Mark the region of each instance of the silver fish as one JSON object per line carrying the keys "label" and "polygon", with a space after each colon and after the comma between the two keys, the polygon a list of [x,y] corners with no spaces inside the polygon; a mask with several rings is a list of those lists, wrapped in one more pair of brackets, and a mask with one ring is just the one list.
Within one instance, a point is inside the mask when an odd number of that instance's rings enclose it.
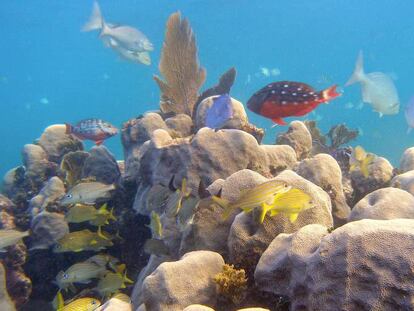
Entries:
{"label": "silver fish", "polygon": [[106,270],[105,266],[101,266],[91,262],[80,262],[82,263],[77,263],[71,266],[65,271],[61,271],[57,274],[56,279],[56,284],[62,289],[69,287],[72,283],[83,283],[81,284],[90,283],[91,279],[98,278],[104,274],[105,274]]}
{"label": "silver fish", "polygon": [[132,52],[138,52],[153,51],[153,45],[149,40],[142,32],[135,28],[130,26],[124,25],[116,25],[110,24],[105,22],[102,16],[101,11],[97,2],[95,1],[93,6],[93,10],[89,20],[83,27],[81,31],[101,30],[100,37],[103,38],[107,36],[110,37],[116,41],[118,45],[122,46],[125,49]]}
{"label": "silver fish", "polygon": [[4,230],[0,230],[0,251],[4,248],[9,246],[14,245],[20,240],[25,237],[29,235],[28,231],[21,232],[21,231],[5,229]]}
{"label": "silver fish", "polygon": [[139,52],[131,51],[118,44],[118,42],[109,36],[108,38],[104,38],[104,41],[108,47],[112,48],[115,52],[117,52],[120,57],[126,60],[136,63],[141,63],[145,65],[151,65],[151,59],[149,54],[147,51]]}
{"label": "silver fish", "polygon": [[363,54],[360,50],[356,63],[354,71],[351,77],[345,85],[346,86],[359,82],[361,84],[362,98],[364,102],[368,103],[373,107],[374,111],[378,112],[381,118],[384,115],[393,115],[398,113],[400,104],[399,97],[393,81],[389,76],[381,72],[365,73],[363,67]]}
{"label": "silver fish", "polygon": [[96,200],[101,199],[107,199],[111,197],[111,191],[115,189],[115,186],[112,184],[109,185],[98,182],[83,182],[85,183],[80,183],[71,188],[63,198],[61,199],[60,204],[63,205],[67,205],[79,203],[91,204],[95,203]]}

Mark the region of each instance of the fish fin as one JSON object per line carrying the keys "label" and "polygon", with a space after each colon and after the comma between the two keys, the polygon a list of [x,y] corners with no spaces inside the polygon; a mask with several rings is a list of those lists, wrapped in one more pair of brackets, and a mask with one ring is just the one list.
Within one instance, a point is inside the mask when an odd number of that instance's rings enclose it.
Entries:
{"label": "fish fin", "polygon": [[354,163],[352,164],[350,164],[349,171],[352,172],[356,170],[357,165]]}
{"label": "fish fin", "polygon": [[73,133],[73,126],[71,124],[67,123],[65,123],[65,128],[66,126],[65,133],[66,134],[68,135]]}
{"label": "fish fin", "polygon": [[83,26],[81,30],[82,32],[86,32],[94,30],[101,29],[102,25],[102,17],[100,8],[98,3],[96,2],[98,1],[94,1],[92,12],[90,17],[87,23]]}
{"label": "fish fin", "polygon": [[222,215],[223,219],[227,219],[229,216],[231,212],[231,210],[229,206],[229,202],[226,200],[217,196],[212,196],[213,201],[224,209],[224,211]]}
{"label": "fish fin", "polygon": [[346,82],[345,86],[348,86],[360,81],[364,78],[363,60],[363,55],[362,50],[360,50],[358,55],[354,70],[353,74],[352,75],[348,81]]}
{"label": "fish fin", "polygon": [[93,239],[92,241],[91,239],[90,245],[95,245],[99,242],[97,240]]}
{"label": "fish fin", "polygon": [[407,135],[411,133],[412,129],[411,127],[408,127],[406,133]]}
{"label": "fish fin", "polygon": [[99,140],[95,141],[96,146],[100,146],[102,144],[104,140]]}
{"label": "fish fin", "polygon": [[383,117],[383,113],[381,112],[379,112],[379,117],[382,118]]}
{"label": "fish fin", "polygon": [[279,214],[280,213],[279,210],[275,209],[272,209],[270,212],[270,216],[273,217]]}
{"label": "fish fin", "polygon": [[116,272],[120,274],[121,274],[125,271],[126,267],[126,265],[124,264],[118,264],[120,265],[116,266]]}
{"label": "fish fin", "polygon": [[115,207],[111,208],[110,213],[108,219],[110,219],[114,221],[117,221],[117,219],[114,215],[113,212],[114,208]]}
{"label": "fish fin", "polygon": [[63,296],[61,292],[61,290],[60,289],[57,293],[57,294],[54,300],[54,304],[56,304],[56,308],[58,311],[63,309],[64,305],[64,300]]}
{"label": "fish fin", "polygon": [[272,206],[265,203],[264,202],[261,206],[261,211],[259,221],[260,223],[264,223],[263,222],[267,213],[272,207]]}
{"label": "fish fin", "polygon": [[98,213],[101,214],[107,214],[108,212],[107,207],[107,203],[104,204],[99,208]]}
{"label": "fish fin", "polygon": [[299,214],[297,213],[290,213],[292,214],[288,214],[290,215],[288,216],[291,223],[294,223],[296,221]]}
{"label": "fish fin", "polygon": [[171,191],[174,192],[178,189],[174,187],[174,180],[175,176],[173,175],[170,180],[168,186]]}
{"label": "fish fin", "polygon": [[80,252],[84,250],[81,248],[77,249],[74,249],[73,252]]}
{"label": "fish fin", "polygon": [[337,85],[334,85],[322,91],[322,96],[325,101],[326,99],[326,103],[330,100],[331,100],[337,97],[341,96],[341,93],[337,92],[336,87],[337,89]]}
{"label": "fish fin", "polygon": [[272,118],[272,121],[279,125],[287,125],[287,124],[282,118],[278,117],[276,118]]}
{"label": "fish fin", "polygon": [[101,226],[98,226],[98,230],[97,232],[98,236],[106,240],[111,240],[107,237],[102,233]]}
{"label": "fish fin", "polygon": [[123,279],[125,283],[134,284],[134,281],[127,277],[126,271],[126,269],[124,273],[124,277]]}
{"label": "fish fin", "polygon": [[210,194],[206,188],[206,187],[202,179],[200,179],[198,190],[198,195],[200,199],[206,198],[210,196]]}

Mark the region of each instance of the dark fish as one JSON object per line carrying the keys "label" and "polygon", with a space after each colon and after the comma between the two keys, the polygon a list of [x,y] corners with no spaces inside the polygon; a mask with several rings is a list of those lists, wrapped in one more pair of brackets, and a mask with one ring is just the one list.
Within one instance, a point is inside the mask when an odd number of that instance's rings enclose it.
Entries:
{"label": "dark fish", "polygon": [[111,124],[100,119],[86,119],[79,122],[74,126],[66,123],[66,134],[71,134],[82,140],[90,140],[95,141],[96,145],[100,145],[104,140],[117,134],[119,130]]}
{"label": "dark fish", "polygon": [[286,125],[286,123],[283,119],[284,117],[297,116],[302,116],[307,114],[316,108],[320,104],[333,99],[341,95],[341,94],[336,91],[336,85],[332,86],[325,90],[317,92],[310,86],[304,83],[287,81],[281,81],[269,84],[254,94],[247,102],[247,106],[250,110],[267,118],[280,125]]}
{"label": "dark fish", "polygon": [[233,117],[233,110],[231,102],[231,97],[227,94],[223,94],[213,99],[213,103],[211,107],[207,110],[205,122],[206,126],[213,129],[218,129],[222,128],[227,121]]}

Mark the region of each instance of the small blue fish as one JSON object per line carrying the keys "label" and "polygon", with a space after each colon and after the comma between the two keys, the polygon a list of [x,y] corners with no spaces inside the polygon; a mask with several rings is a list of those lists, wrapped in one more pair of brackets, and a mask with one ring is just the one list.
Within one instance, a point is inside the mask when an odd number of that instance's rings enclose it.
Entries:
{"label": "small blue fish", "polygon": [[231,97],[227,94],[223,94],[213,99],[213,103],[211,107],[207,110],[205,122],[206,126],[213,129],[218,129],[222,128],[227,121],[233,118],[233,110],[231,102]]}
{"label": "small blue fish", "polygon": [[414,97],[412,97],[405,107],[405,117],[408,125],[407,134],[411,132],[412,128],[414,128]]}

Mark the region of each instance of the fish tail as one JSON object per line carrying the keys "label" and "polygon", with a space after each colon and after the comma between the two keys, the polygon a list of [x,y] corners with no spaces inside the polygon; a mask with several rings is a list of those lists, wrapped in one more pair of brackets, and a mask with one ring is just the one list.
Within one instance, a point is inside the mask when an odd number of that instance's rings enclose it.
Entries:
{"label": "fish tail", "polygon": [[127,277],[127,272],[125,269],[123,276],[123,282],[126,283],[133,284],[134,282],[134,281]]}
{"label": "fish tail", "polygon": [[68,134],[68,135],[73,133],[73,126],[71,124],[67,123],[65,123],[66,129],[65,128],[65,133]]}
{"label": "fish tail", "polygon": [[109,218],[110,219],[114,221],[117,221],[117,219],[114,215],[113,212],[114,208],[113,207],[110,211]]}
{"label": "fish tail", "polygon": [[100,208],[98,213],[101,214],[106,214],[108,212],[107,209],[107,203],[106,203],[104,204],[100,207]]}
{"label": "fish tail", "polygon": [[106,240],[111,240],[107,237],[102,233],[101,226],[98,226],[98,230],[97,232],[98,236]]}
{"label": "fish tail", "polygon": [[103,24],[103,20],[101,12],[99,5],[97,1],[94,1],[92,12],[90,17],[87,23],[82,27],[81,31],[86,32],[101,29]]}
{"label": "fish tail", "polygon": [[223,219],[227,219],[231,212],[230,206],[228,201],[220,197],[216,196],[213,195],[212,197],[213,201],[224,209],[223,215]]}
{"label": "fish tail", "polygon": [[359,51],[358,57],[356,62],[354,71],[352,75],[348,81],[346,82],[345,86],[348,86],[353,84],[362,80],[365,74],[364,75],[363,62],[363,55],[362,51]]}
{"label": "fish tail", "polygon": [[327,101],[331,100],[337,97],[341,96],[341,93],[337,92],[336,87],[337,89],[337,85],[334,85],[322,91],[322,97]]}

